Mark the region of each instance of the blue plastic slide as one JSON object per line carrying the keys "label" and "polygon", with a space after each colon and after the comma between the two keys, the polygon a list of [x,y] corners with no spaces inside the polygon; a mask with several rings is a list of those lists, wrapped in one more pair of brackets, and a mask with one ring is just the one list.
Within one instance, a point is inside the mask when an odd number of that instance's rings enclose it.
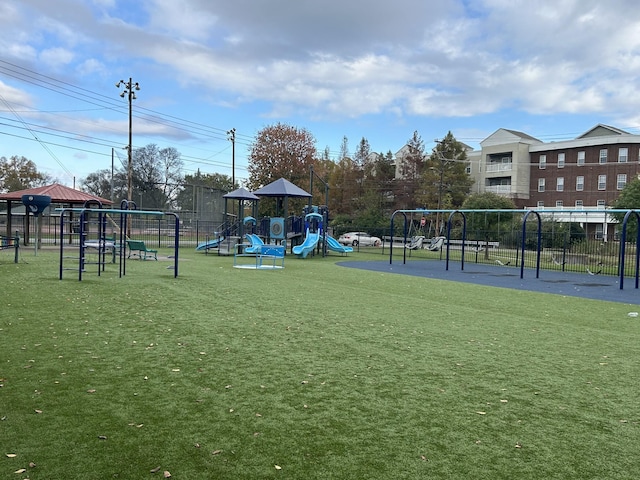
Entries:
{"label": "blue plastic slide", "polygon": [[245,237],[251,242],[250,246],[245,248],[244,251],[246,253],[252,254],[260,252],[260,247],[264,245],[264,243],[260,237],[254,234],[246,234]]}
{"label": "blue plastic slide", "polygon": [[201,243],[197,245],[196,250],[196,251],[207,250],[218,247],[220,242],[224,241],[224,237],[220,237],[213,240],[206,241]]}
{"label": "blue plastic slide", "polygon": [[307,228],[305,239],[303,243],[292,248],[292,252],[296,255],[302,256],[302,258],[306,258],[307,255],[314,250],[321,236],[317,233],[311,233]]}
{"label": "blue plastic slide", "polygon": [[349,246],[344,246],[341,244],[334,238],[328,235],[327,234],[326,240],[327,238],[327,248],[333,251],[339,252],[342,253],[349,253],[353,252],[353,248]]}

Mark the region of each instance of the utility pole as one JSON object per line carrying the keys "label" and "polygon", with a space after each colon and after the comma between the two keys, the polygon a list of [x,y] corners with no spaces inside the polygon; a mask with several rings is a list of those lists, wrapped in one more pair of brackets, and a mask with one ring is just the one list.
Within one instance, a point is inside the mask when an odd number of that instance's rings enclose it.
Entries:
{"label": "utility pole", "polygon": [[235,190],[235,140],[236,130],[237,129],[233,128],[228,131],[227,132],[228,138],[232,143],[232,190]]}
{"label": "utility pole", "polygon": [[[133,81],[130,77],[128,82],[121,80],[116,83],[116,88],[124,87],[119,97],[128,98],[128,144],[127,148],[128,152],[128,163],[127,172],[128,180],[127,197],[128,203],[132,201],[133,192],[132,177],[133,173],[132,164],[132,102],[136,97],[135,91],[139,91],[140,87],[138,83]],[[131,236],[131,223],[130,216],[128,216],[127,227],[127,236]]]}
{"label": "utility pole", "polygon": [[127,169],[128,181],[128,187],[127,200],[131,202],[133,194],[132,179],[132,102],[136,97],[135,91],[139,91],[140,87],[138,83],[133,83],[133,81],[130,77],[128,82],[121,80],[116,83],[117,88],[123,87],[124,88],[120,95],[123,98],[127,97],[128,101],[128,118],[129,122],[128,135],[128,144],[127,148],[128,152],[128,165]]}

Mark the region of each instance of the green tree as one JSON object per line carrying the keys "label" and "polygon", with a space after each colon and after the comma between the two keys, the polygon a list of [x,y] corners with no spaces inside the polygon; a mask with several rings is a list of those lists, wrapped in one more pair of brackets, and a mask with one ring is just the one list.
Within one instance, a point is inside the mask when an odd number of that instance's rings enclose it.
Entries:
{"label": "green tree", "polygon": [[[640,209],[640,179],[637,178],[626,184],[626,185],[613,205],[614,209],[636,210]],[[637,237],[637,233],[638,223],[634,215],[630,215],[628,219],[626,237],[627,241],[635,241]],[[625,215],[625,213],[613,213],[612,217],[618,221],[621,229]]]}
{"label": "green tree", "polygon": [[47,174],[42,173],[38,171],[35,163],[23,156],[12,156],[8,159],[4,156],[0,158],[0,192],[4,193],[27,189],[45,185],[52,182],[51,177]]}
{"label": "green tree", "polygon": [[[470,192],[473,180],[466,171],[467,163],[466,146],[455,139],[450,131],[443,140],[439,141],[429,157],[423,170],[418,198],[420,204],[429,208],[436,208],[437,210],[454,209],[460,208]],[[437,225],[442,226],[443,215],[437,213]]]}
{"label": "green tree", "polygon": [[[517,207],[511,199],[499,195],[492,192],[484,192],[486,193],[470,194],[464,201],[461,208],[465,210],[503,210],[516,209]],[[489,232],[497,230],[500,225],[508,225],[512,222],[514,214],[507,212],[498,212],[494,213],[485,212],[481,213],[467,213],[467,231],[470,232],[482,231]]]}
{"label": "green tree", "polygon": [[201,211],[208,212],[217,210],[222,211],[224,207],[211,203],[216,201],[217,197],[207,194],[215,190],[226,193],[233,191],[232,178],[229,176],[217,173],[211,174],[203,174],[198,170],[194,175],[185,175],[183,182],[183,187],[176,197],[176,204],[178,209],[186,211]]}
{"label": "green tree", "polygon": [[421,190],[421,178],[425,163],[425,148],[423,140],[416,130],[403,149],[405,153],[398,160],[400,163],[400,177],[396,182],[396,189],[395,193],[396,205],[396,209],[409,209],[414,208],[420,204]]}
{"label": "green tree", "polygon": [[[126,198],[127,194],[127,175],[125,169],[115,170],[112,180],[111,169],[102,169],[95,172],[91,173],[85,178],[80,180],[81,189],[86,192],[106,199],[110,199],[115,202],[119,199]],[[113,196],[112,193],[112,185],[113,187]]]}
{"label": "green tree", "polygon": [[356,209],[355,205],[358,199],[358,188],[359,171],[352,159],[346,157],[339,160],[329,174],[328,178],[328,182],[331,188],[330,193],[329,208],[332,216],[340,215],[353,216]]}
{"label": "green tree", "polygon": [[142,207],[149,209],[162,209],[175,207],[175,199],[183,183],[182,170],[183,163],[177,150],[171,146],[160,150],[154,143],[134,150],[132,160],[134,173],[133,180],[134,194],[132,199]]}

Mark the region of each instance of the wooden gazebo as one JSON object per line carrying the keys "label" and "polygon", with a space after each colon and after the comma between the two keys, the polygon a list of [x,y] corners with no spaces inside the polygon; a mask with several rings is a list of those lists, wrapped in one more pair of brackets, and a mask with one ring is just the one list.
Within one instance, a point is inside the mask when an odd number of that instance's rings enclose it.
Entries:
{"label": "wooden gazebo", "polygon": [[[13,205],[17,203],[22,205],[22,199],[23,195],[45,195],[51,197],[51,203],[71,207],[84,205],[90,201],[94,207],[98,204],[111,206],[113,202],[109,200],[61,185],[56,183],[50,185],[0,194],[0,202],[4,201],[7,202],[7,212],[6,235],[12,237],[12,216],[11,214]],[[28,214],[25,220],[24,245],[29,244],[29,218]]]}

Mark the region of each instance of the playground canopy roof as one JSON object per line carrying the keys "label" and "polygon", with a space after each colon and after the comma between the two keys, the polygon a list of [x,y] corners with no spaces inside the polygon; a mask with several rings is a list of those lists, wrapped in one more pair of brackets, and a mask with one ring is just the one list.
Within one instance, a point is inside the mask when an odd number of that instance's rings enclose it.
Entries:
{"label": "playground canopy roof", "polygon": [[83,204],[87,201],[98,201],[103,204],[112,205],[112,201],[55,183],[50,185],[0,194],[0,201],[5,201],[9,202],[16,201],[21,203],[23,195],[46,195],[51,197],[51,202],[54,203],[73,204],[71,205]]}
{"label": "playground canopy roof", "polygon": [[290,197],[307,198],[312,197],[312,195],[283,178],[281,178],[253,192],[256,196],[275,197]]}
{"label": "playground canopy roof", "polygon": [[222,196],[226,199],[243,200],[253,200],[251,201],[259,200],[259,197],[250,192],[244,188],[242,187],[237,189]]}

